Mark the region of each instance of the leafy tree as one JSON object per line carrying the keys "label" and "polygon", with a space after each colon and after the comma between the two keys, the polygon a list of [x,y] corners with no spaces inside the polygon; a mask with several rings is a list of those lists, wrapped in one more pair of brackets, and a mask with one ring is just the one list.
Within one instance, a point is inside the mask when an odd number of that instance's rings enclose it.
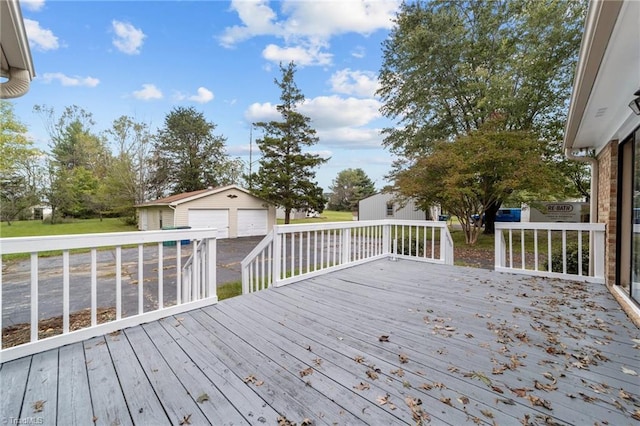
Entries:
{"label": "leafy tree", "polygon": [[339,172],[329,188],[332,193],[329,199],[328,207],[332,210],[343,211],[352,211],[357,208],[358,202],[362,199],[375,194],[375,187],[373,182],[361,168],[353,169],[349,168]]}
{"label": "leafy tree", "polygon": [[1,216],[0,220],[7,221],[8,225],[29,208],[39,203],[36,182],[32,173],[32,166],[41,153],[36,149],[26,135],[28,129],[15,117],[12,104],[7,101],[0,100],[0,210]]}
{"label": "leafy tree", "polygon": [[150,182],[151,178],[148,163],[150,158],[151,138],[147,124],[136,122],[130,117],[122,116],[112,122],[112,127],[105,132],[115,147],[116,151],[110,163],[105,180],[98,190],[103,205],[129,223],[135,223],[136,219],[135,205],[142,203],[151,197]]}
{"label": "leafy tree", "polygon": [[165,118],[164,127],[158,131],[152,156],[155,172],[152,180],[157,192],[167,191],[174,194],[204,189],[210,186],[218,186],[228,182],[224,166],[229,160],[225,150],[225,137],[213,135],[216,125],[207,121],[202,113],[197,111],[193,108],[176,107]]}
{"label": "leafy tree", "polygon": [[[402,3],[390,36],[383,44],[383,64],[380,75],[380,95],[384,103],[382,113],[398,124],[384,130],[386,147],[400,157],[389,176],[395,179],[404,169],[415,166],[425,155],[429,155],[439,141],[450,141],[479,129],[497,116],[504,121],[504,131],[528,131],[549,142],[560,141],[580,42],[585,8],[584,2],[517,0],[494,0],[460,1],[443,0],[419,1]],[[487,209],[487,231],[492,233],[494,216],[503,200],[496,199]]]}
{"label": "leafy tree", "polygon": [[298,106],[304,102],[304,96],[298,88],[294,79],[296,69],[294,63],[290,62],[286,68],[281,63],[282,80],[275,79],[275,84],[281,89],[280,102],[276,109],[282,115],[282,121],[261,122],[254,124],[264,130],[264,137],[256,141],[262,154],[259,171],[252,178],[255,194],[285,209],[285,224],[290,223],[290,214],[293,209],[313,209],[321,213],[324,209],[325,201],[322,188],[315,181],[315,168],[327,161],[318,155],[303,152],[303,148],[313,146],[318,140],[315,129],[310,126],[310,119],[297,111]]}
{"label": "leafy tree", "polygon": [[411,167],[398,173],[396,182],[398,192],[405,198],[413,197],[425,208],[434,204],[440,204],[443,209],[458,217],[464,231],[467,244],[475,244],[480,229],[472,219],[473,215],[482,215],[495,200],[528,201],[553,193],[561,183],[556,179],[557,175],[546,154],[545,143],[541,141],[531,132],[496,129],[496,123],[489,122],[480,129],[458,137],[450,142],[438,142],[433,145],[431,154],[421,158]]}
{"label": "leafy tree", "polygon": [[77,106],[66,107],[64,111],[58,117],[52,108],[40,105],[36,105],[33,109],[43,117],[50,140],[50,155],[48,184],[45,193],[52,208],[52,223],[55,223],[55,213],[58,209],[61,214],[76,217],[88,217],[100,212],[102,203],[98,191],[99,185],[104,182],[111,159],[111,155],[105,143],[104,139],[94,133],[92,129],[94,125],[92,114]]}

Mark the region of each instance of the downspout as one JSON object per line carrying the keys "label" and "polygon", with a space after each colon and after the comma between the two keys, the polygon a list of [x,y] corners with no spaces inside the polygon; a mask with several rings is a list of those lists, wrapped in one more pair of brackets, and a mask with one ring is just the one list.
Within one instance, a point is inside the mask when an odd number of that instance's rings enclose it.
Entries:
{"label": "downspout", "polygon": [[28,92],[30,85],[31,76],[28,70],[15,68],[10,68],[8,74],[8,81],[0,83],[0,99],[7,99],[16,98],[22,96]]}
{"label": "downspout", "polygon": [[169,203],[168,207],[173,210],[173,227],[175,228],[177,226],[176,223],[176,207],[174,205],[170,204]]}
{"label": "downspout", "polygon": [[[598,162],[596,158],[586,155],[577,156],[572,150],[566,147],[565,151],[565,155],[568,159],[576,161],[589,163],[591,167],[590,201],[590,223],[598,223],[597,216],[599,173]],[[590,259],[593,259],[593,255],[595,248],[593,231],[589,231],[589,243]],[[593,276],[595,267],[594,262],[590,260],[589,265],[589,274]]]}

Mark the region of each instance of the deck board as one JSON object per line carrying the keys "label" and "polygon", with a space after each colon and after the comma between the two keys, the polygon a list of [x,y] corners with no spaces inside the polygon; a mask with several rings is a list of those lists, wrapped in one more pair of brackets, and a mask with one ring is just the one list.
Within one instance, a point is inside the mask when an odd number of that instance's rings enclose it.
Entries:
{"label": "deck board", "polygon": [[[274,425],[284,418],[295,423],[330,424],[415,424],[420,413],[433,424],[617,424],[637,424],[631,413],[640,413],[640,380],[623,369],[640,370],[640,332],[626,317],[604,286],[506,274],[493,271],[405,261],[381,260],[319,276],[294,284],[223,301],[217,304],[3,364],[0,369],[3,419],[41,416],[46,424],[178,424],[188,418],[189,424]],[[412,413],[404,398],[422,402]],[[32,413],[37,400],[45,401],[40,412]]]}

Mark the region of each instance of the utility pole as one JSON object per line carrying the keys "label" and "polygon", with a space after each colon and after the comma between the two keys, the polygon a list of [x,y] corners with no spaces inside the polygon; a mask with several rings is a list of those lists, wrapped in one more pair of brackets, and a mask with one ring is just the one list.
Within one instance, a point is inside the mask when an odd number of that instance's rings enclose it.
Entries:
{"label": "utility pole", "polygon": [[249,156],[250,156],[249,163],[249,177],[248,181],[250,191],[252,188],[252,136],[253,122],[250,126],[250,149]]}

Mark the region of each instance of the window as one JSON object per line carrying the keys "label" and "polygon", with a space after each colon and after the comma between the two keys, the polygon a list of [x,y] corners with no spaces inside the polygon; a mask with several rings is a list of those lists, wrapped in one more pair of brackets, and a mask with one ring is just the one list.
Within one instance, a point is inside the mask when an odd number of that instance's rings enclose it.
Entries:
{"label": "window", "polygon": [[163,227],[163,217],[162,212],[163,214],[162,210],[159,210],[159,228],[162,229]]}
{"label": "window", "polygon": [[393,216],[394,214],[394,204],[391,202],[387,202],[386,207],[386,216]]}

